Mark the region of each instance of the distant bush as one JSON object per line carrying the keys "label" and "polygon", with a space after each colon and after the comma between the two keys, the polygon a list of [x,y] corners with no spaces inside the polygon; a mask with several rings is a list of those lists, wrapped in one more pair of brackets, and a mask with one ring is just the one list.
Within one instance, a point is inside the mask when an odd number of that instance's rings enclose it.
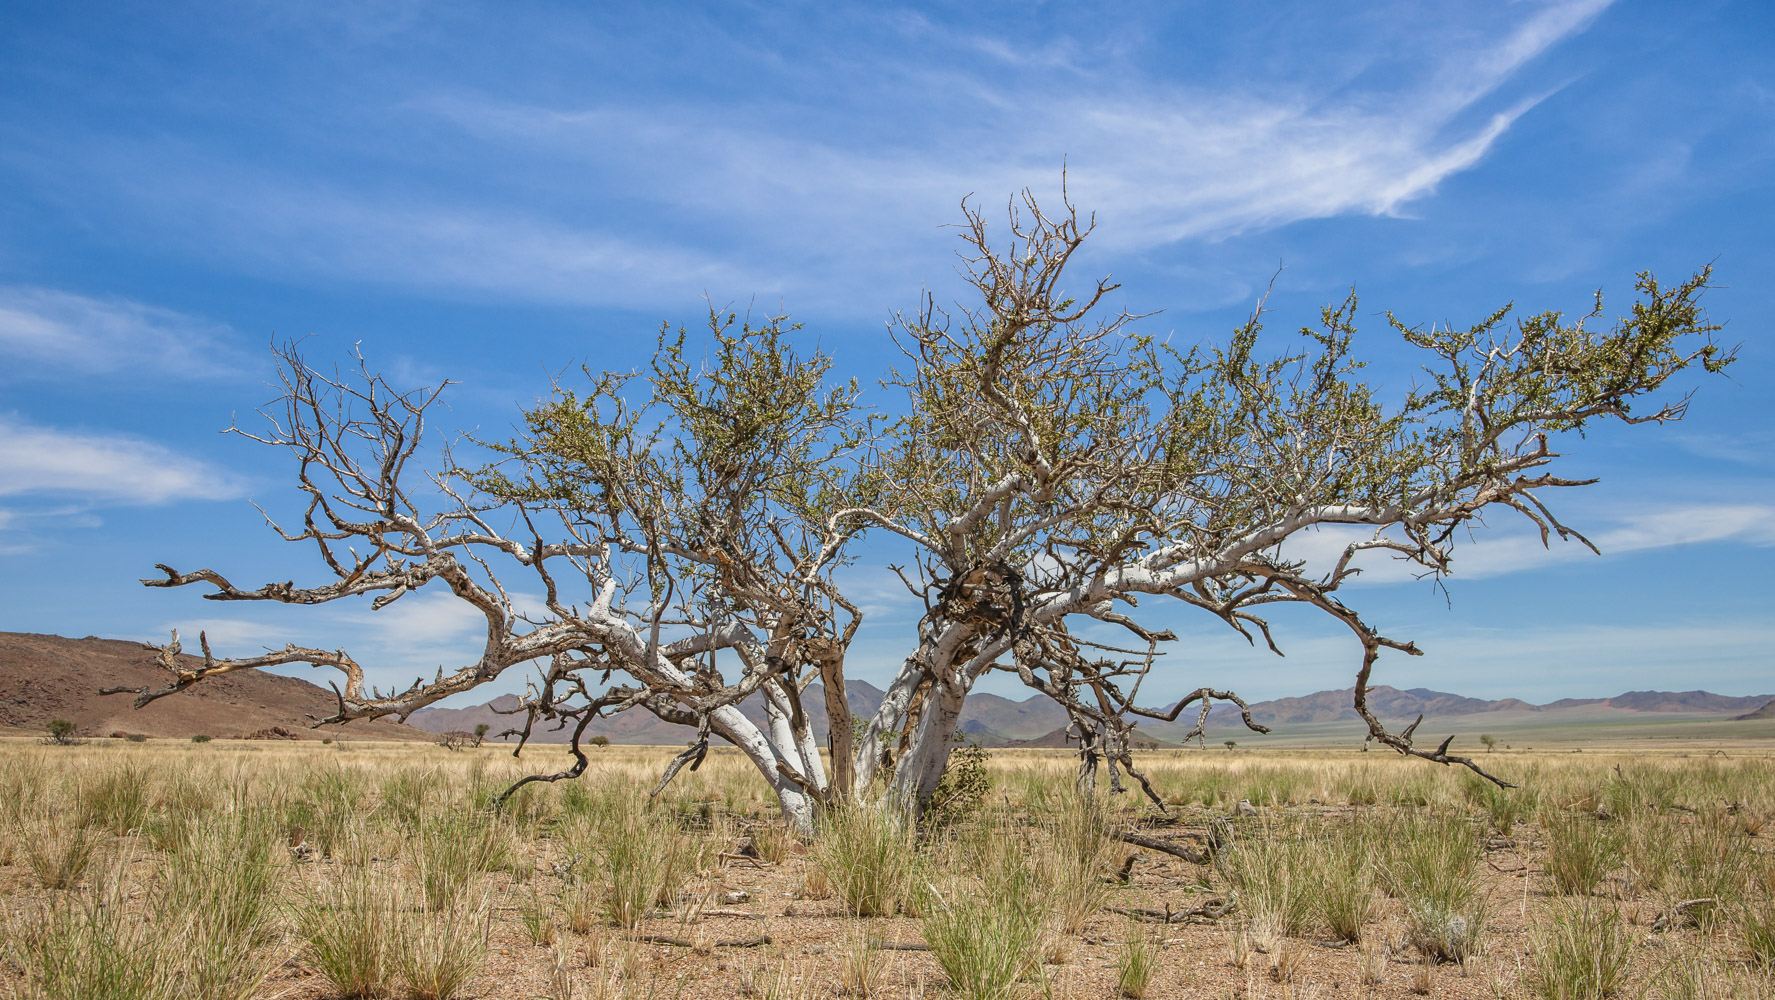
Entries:
{"label": "distant bush", "polygon": [[44,742],[57,745],[74,745],[80,742],[75,736],[77,725],[68,719],[56,718],[49,721],[45,726],[48,736]]}
{"label": "distant bush", "polygon": [[126,734],[125,740],[132,743],[144,743],[148,741],[149,737],[144,734]]}
{"label": "distant bush", "polygon": [[197,734],[191,737],[191,741],[195,743],[206,743],[212,741],[213,737],[207,734]]}
{"label": "distant bush", "polygon": [[607,747],[611,744],[608,737],[601,735],[597,735],[592,737],[587,741],[588,745],[598,747]]}

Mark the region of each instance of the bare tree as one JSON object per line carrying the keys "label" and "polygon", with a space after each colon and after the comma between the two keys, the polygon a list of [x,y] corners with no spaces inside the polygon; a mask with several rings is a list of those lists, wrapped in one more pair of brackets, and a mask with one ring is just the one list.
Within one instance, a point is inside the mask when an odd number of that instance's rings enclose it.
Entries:
{"label": "bare tree", "polygon": [[[865,740],[864,776],[883,730],[902,727],[894,789],[907,800],[924,801],[938,783],[966,695],[987,671],[1007,670],[1068,709],[1081,745],[1081,781],[1089,785],[1101,758],[1135,775],[1127,740],[1133,722],[1196,712],[1190,736],[1200,735],[1215,699],[1239,705],[1247,727],[1261,731],[1234,693],[1204,687],[1165,708],[1141,706],[1140,690],[1172,636],[1135,618],[1141,598],[1167,598],[1208,612],[1249,638],[1277,649],[1260,608],[1282,602],[1313,606],[1349,629],[1362,650],[1353,701],[1374,739],[1406,755],[1484,772],[1470,759],[1414,743],[1416,724],[1393,733],[1367,707],[1368,682],[1382,649],[1419,655],[1414,644],[1380,634],[1338,596],[1363,553],[1383,553],[1438,578],[1449,571],[1459,533],[1495,507],[1518,512],[1549,537],[1589,542],[1555,517],[1542,494],[1588,483],[1554,475],[1553,439],[1607,418],[1638,424],[1680,419],[1688,397],[1636,411],[1637,401],[1692,365],[1717,374],[1730,363],[1699,306],[1708,270],[1668,289],[1642,273],[1631,314],[1601,331],[1602,301],[1576,322],[1552,312],[1510,320],[1507,306],[1467,330],[1390,324],[1423,358],[1427,383],[1392,404],[1354,376],[1355,296],[1325,310],[1297,351],[1260,355],[1261,306],[1223,348],[1182,352],[1124,329],[1135,316],[1100,313],[1115,284],[1105,278],[1069,294],[1065,270],[1091,229],[1070,206],[1051,217],[1027,194],[1011,207],[1007,239],[995,244],[983,214],[965,205],[965,264],[980,304],[950,315],[930,302],[895,327],[909,367],[892,381],[906,392],[904,415],[890,429],[878,461],[883,477],[901,485],[892,510],[867,508],[862,516],[911,542],[919,556],[906,584],[926,605],[917,640]],[[1287,543],[1310,530],[1360,527],[1329,568],[1290,557]],[[1121,644],[1098,639],[1104,625],[1121,630]]]}
{"label": "bare tree", "polygon": [[[772,785],[788,818],[805,828],[831,788],[801,696],[812,674],[828,677],[827,690],[842,697],[842,659],[862,615],[829,581],[855,530],[827,512],[835,500],[869,496],[847,457],[871,422],[856,415],[856,386],[826,389],[829,358],[796,354],[779,319],[755,326],[711,314],[714,359],[707,371],[686,358],[685,334],[663,335],[647,376],[587,372],[589,389],[563,388],[529,412],[523,437],[489,446],[497,462],[428,475],[414,468],[428,411],[443,388],[399,392],[361,361],[352,375],[326,376],[307,365],[292,346],[278,352],[284,392],[268,433],[234,432],[293,452],[306,505],[300,529],[273,526],[285,540],[315,545],[335,580],[315,588],[280,582],[245,590],[212,569],[183,573],[166,566],[148,586],[208,585],[207,599],[312,605],[369,595],[376,610],[438,582],[485,619],[484,649],[475,662],[394,693],[365,688],[363,669],[347,652],[292,646],[257,657],[218,660],[204,641],[202,665],[183,666],[177,634],[161,655],[176,680],[164,689],[132,689],[138,707],[219,673],[296,662],[335,667],[346,675],[335,713],[316,725],[410,713],[488,682],[520,664],[546,663],[521,707],[525,740],[539,720],[572,727],[577,766],[535,780],[575,777],[587,763],[578,744],[592,718],[637,707],[698,730],[698,739],[666,772],[699,765],[713,734],[740,747]],[[521,610],[509,590],[515,570],[542,592],[541,609]],[[755,693],[764,697],[767,725],[756,726],[735,706]],[[841,788],[850,788],[846,755],[839,763]]]}
{"label": "bare tree", "polygon": [[[1655,423],[1682,417],[1687,397],[1637,412],[1636,403],[1690,366],[1716,373],[1729,364],[1699,306],[1706,270],[1669,289],[1642,274],[1631,314],[1600,331],[1601,305],[1576,322],[1551,312],[1510,321],[1507,308],[1466,330],[1391,325],[1425,360],[1426,383],[1390,402],[1356,377],[1354,297],[1326,310],[1295,351],[1260,351],[1261,306],[1223,347],[1182,351],[1129,331],[1130,315],[1106,312],[1107,278],[1068,295],[1066,269],[1092,228],[1070,207],[1051,217],[1025,194],[1001,246],[978,210],[964,204],[965,263],[980,304],[945,312],[930,300],[893,326],[907,364],[886,381],[905,398],[888,423],[861,407],[856,382],[830,385],[831,358],[795,351],[790,324],[711,314],[706,358],[695,362],[684,333],[665,331],[644,375],[587,371],[584,386],[559,385],[484,462],[427,475],[411,469],[437,388],[399,393],[361,362],[352,376],[321,376],[288,347],[279,353],[285,391],[270,432],[245,436],[292,451],[306,505],[301,527],[280,535],[317,548],[335,579],[310,589],[280,582],[245,591],[209,568],[143,582],[151,586],[208,585],[207,599],[314,604],[369,595],[376,609],[435,583],[476,609],[487,624],[478,660],[398,692],[364,691],[363,669],[347,653],[292,646],[263,656],[180,665],[176,635],[162,656],[177,678],[168,688],[136,690],[138,706],[220,672],[302,661],[345,673],[330,723],[410,713],[525,664],[542,664],[520,708],[519,753],[538,723],[571,728],[575,766],[528,780],[574,778],[587,766],[581,739],[593,718],[638,707],[699,732],[660,781],[701,762],[713,735],[739,746],[778,795],[786,818],[806,829],[818,807],[878,795],[916,809],[929,800],[945,768],[964,701],[985,674],[1000,669],[1066,707],[1080,746],[1080,785],[1092,789],[1103,761],[1116,789],[1125,771],[1158,800],[1134,766],[1129,740],[1137,721],[1191,717],[1198,737],[1215,701],[1232,702],[1260,732],[1236,693],[1208,685],[1167,706],[1143,702],[1141,690],[1174,637],[1139,610],[1142,598],[1171,598],[1277,649],[1261,609],[1276,602],[1312,606],[1348,628],[1361,651],[1354,700],[1374,739],[1406,755],[1485,772],[1470,759],[1386,729],[1366,706],[1367,685],[1382,649],[1417,654],[1412,643],[1382,635],[1339,597],[1364,553],[1383,553],[1436,578],[1450,571],[1458,532],[1495,507],[1520,512],[1543,534],[1586,541],[1552,514],[1543,493],[1584,483],[1551,474],[1554,438],[1602,419]],[[853,721],[845,695],[844,662],[863,615],[833,579],[863,532],[886,533],[911,547],[913,562],[896,570],[925,609],[879,712]],[[1305,531],[1360,529],[1328,566],[1309,566],[1289,549]],[[831,722],[829,775],[801,697],[819,679]],[[508,589],[519,573],[543,594],[539,607],[521,610]],[[755,695],[764,703],[762,727],[737,707]]]}

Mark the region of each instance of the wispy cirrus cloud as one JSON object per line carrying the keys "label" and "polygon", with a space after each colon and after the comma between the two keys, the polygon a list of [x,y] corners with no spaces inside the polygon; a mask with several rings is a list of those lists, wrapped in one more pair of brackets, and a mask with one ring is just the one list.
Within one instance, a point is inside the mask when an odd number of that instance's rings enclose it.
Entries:
{"label": "wispy cirrus cloud", "polygon": [[[1532,4],[1443,59],[1409,60],[1373,38],[1356,57],[1379,67],[1362,81],[1328,89],[1321,78],[1266,83],[1161,77],[1124,67],[1106,39],[1032,45],[924,22],[914,45],[889,45],[880,33],[839,44],[827,63],[722,91],[654,92],[606,86],[594,79],[529,90],[508,80],[430,71],[413,78],[407,99],[342,109],[338,126],[357,169],[315,172],[298,159],[267,161],[261,151],[165,137],[116,140],[110,156],[85,157],[72,167],[128,214],[193,251],[279,278],[294,275],[524,301],[641,307],[697,295],[784,294],[801,310],[879,314],[885,304],[855,290],[928,281],[964,193],[995,201],[1027,186],[1053,200],[1064,161],[1074,199],[1104,221],[1099,251],[1132,254],[1184,240],[1215,239],[1314,218],[1397,214],[1455,174],[1473,167],[1539,98],[1520,94],[1522,69],[1586,27],[1608,0]],[[67,161],[51,148],[32,162]],[[598,98],[537,98],[536,91]]]}
{"label": "wispy cirrus cloud", "polygon": [[[1621,514],[1600,528],[1580,527],[1604,558],[1689,545],[1730,542],[1761,548],[1775,547],[1775,505],[1742,504],[1682,504]],[[1598,558],[1578,540],[1562,541],[1553,534],[1546,545],[1527,525],[1504,522],[1492,529],[1478,528],[1471,543],[1459,544],[1454,551],[1452,578],[1459,580],[1482,579]],[[1318,530],[1292,538],[1283,551],[1288,558],[1306,559],[1311,567],[1329,567],[1349,543],[1371,537],[1372,530],[1339,527]],[[1415,581],[1424,568],[1389,557],[1383,550],[1358,555],[1352,563],[1363,570],[1354,585],[1396,584]]]}
{"label": "wispy cirrus cloud", "polygon": [[15,376],[57,377],[68,373],[99,374],[148,371],[176,377],[213,378],[237,375],[247,366],[229,327],[171,310],[121,298],[97,298],[46,288],[15,286],[0,288],[0,356],[12,359],[6,370]]}
{"label": "wispy cirrus cloud", "polygon": [[[893,92],[899,106],[943,111],[919,119],[916,130],[889,142],[872,131],[826,134],[771,122],[770,112],[735,115],[729,108],[680,104],[668,111],[613,104],[546,106],[468,95],[417,102],[486,145],[536,150],[544,164],[596,166],[626,191],[720,218],[770,220],[774,231],[818,244],[837,239],[865,250],[951,219],[957,198],[970,190],[996,200],[1022,187],[1051,191],[1064,158],[1075,199],[1104,217],[1107,244],[1128,251],[1345,214],[1387,214],[1431,193],[1445,178],[1473,166],[1538,98],[1519,99],[1488,112],[1480,108],[1525,65],[1589,24],[1610,0],[1581,0],[1542,6],[1508,33],[1387,94],[1358,91],[1328,97],[1311,86],[1263,95],[1205,82],[1187,86],[1085,72],[1043,85],[1000,79],[983,68],[903,73]],[[961,46],[1005,59],[1009,45],[966,35]],[[893,77],[884,55],[871,80]],[[744,229],[769,241],[772,230]]]}
{"label": "wispy cirrus cloud", "polygon": [[158,505],[177,501],[227,499],[244,495],[245,483],[232,473],[149,440],[128,434],[65,430],[33,424],[16,415],[0,414],[0,498],[39,495],[68,498],[99,505]]}

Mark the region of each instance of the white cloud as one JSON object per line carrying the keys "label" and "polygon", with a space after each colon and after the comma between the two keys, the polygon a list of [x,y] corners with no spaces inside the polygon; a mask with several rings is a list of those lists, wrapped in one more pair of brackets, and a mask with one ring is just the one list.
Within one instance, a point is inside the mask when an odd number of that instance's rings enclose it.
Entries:
{"label": "white cloud", "polygon": [[[217,657],[248,657],[289,644],[320,649],[343,649],[364,668],[367,684],[383,689],[404,689],[418,677],[431,682],[440,667],[447,674],[479,660],[485,644],[485,618],[470,605],[457,598],[439,582],[408,594],[379,611],[371,610],[369,597],[338,602],[319,607],[258,605],[250,612],[234,616],[177,619],[164,622],[155,641],[164,641],[169,629],[178,629],[187,651],[197,652],[199,634],[207,634]],[[535,673],[530,666],[514,666],[473,701],[485,701],[503,692],[521,690],[523,681]],[[300,664],[275,668],[275,672],[307,679],[324,686],[334,675],[329,667],[316,674],[313,668]],[[541,612],[542,597],[513,590],[510,594],[519,612]]]}
{"label": "white cloud", "polygon": [[44,288],[0,287],[0,355],[16,359],[10,369],[15,375],[56,374],[72,371],[91,373],[150,372],[181,377],[219,377],[237,373],[243,365],[229,329],[184,314],[123,299],[98,299]]}
{"label": "white cloud", "polygon": [[[1775,506],[1751,504],[1692,504],[1632,512],[1599,529],[1583,523],[1573,524],[1600,549],[1603,558],[1679,546],[1730,541],[1757,547],[1775,546]],[[1516,522],[1511,512],[1500,512],[1495,526],[1476,525],[1472,541],[1455,546],[1453,561],[1453,579],[1482,579],[1598,557],[1577,541],[1562,542],[1553,534],[1545,547],[1525,522]],[[1372,537],[1372,529],[1340,527],[1316,530],[1292,538],[1283,550],[1289,558],[1305,559],[1313,568],[1328,568],[1349,543]],[[1354,583],[1367,585],[1413,582],[1424,569],[1390,558],[1385,552],[1362,553],[1352,563],[1364,570]]]}
{"label": "white cloud", "polygon": [[130,505],[154,505],[183,500],[232,498],[243,494],[243,483],[231,473],[196,459],[183,456],[159,444],[129,435],[71,432],[29,424],[17,416],[0,414],[0,496],[43,494],[73,497],[96,503]]}

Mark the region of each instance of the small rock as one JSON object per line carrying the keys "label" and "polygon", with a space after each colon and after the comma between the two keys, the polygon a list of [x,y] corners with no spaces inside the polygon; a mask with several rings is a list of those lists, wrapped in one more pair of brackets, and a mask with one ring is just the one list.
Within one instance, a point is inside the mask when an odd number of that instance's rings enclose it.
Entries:
{"label": "small rock", "polygon": [[1240,816],[1254,817],[1259,815],[1258,809],[1248,800],[1241,799],[1237,804],[1237,811]]}

